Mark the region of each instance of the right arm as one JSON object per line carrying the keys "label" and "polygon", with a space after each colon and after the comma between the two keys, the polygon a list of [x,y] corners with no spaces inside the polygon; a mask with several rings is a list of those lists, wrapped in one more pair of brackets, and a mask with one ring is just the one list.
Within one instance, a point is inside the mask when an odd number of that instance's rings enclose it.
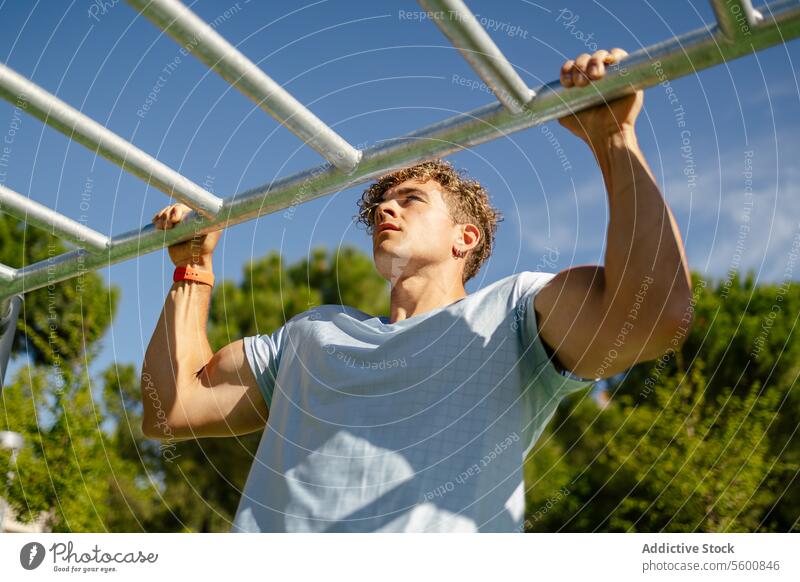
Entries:
{"label": "right arm", "polygon": [[[141,387],[144,409],[142,430],[147,437],[162,440],[176,440],[206,437],[240,435],[256,431],[265,425],[268,414],[268,408],[245,356],[243,340],[237,340],[214,353],[209,345],[206,330],[212,288],[208,285],[192,281],[179,281],[172,285],[146,353],[142,368]],[[170,256],[175,266],[191,266],[197,269],[212,270],[212,254],[219,237],[219,231],[169,247]],[[168,206],[152,219],[157,228],[170,228],[182,220],[190,209],[182,204]]]}

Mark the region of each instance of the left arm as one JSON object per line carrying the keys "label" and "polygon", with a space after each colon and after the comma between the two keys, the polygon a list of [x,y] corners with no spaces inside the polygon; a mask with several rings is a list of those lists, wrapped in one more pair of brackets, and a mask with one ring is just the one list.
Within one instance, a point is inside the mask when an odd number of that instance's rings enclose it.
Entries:
{"label": "left arm", "polygon": [[[634,130],[634,123],[643,103],[643,92],[639,91],[634,94],[562,119],[561,123],[585,141],[591,148],[602,172],[608,195],[610,216],[604,265],[572,267],[559,273],[535,295],[534,305],[542,339],[555,353],[556,365],[585,378],[610,377],[639,362],[657,358],[671,347],[679,347],[691,321],[691,279],[679,230],[639,147]],[[623,58],[627,54],[619,48],[611,52],[599,51],[592,56],[584,54],[562,66],[561,83],[567,87],[587,85],[605,74],[605,65]]]}

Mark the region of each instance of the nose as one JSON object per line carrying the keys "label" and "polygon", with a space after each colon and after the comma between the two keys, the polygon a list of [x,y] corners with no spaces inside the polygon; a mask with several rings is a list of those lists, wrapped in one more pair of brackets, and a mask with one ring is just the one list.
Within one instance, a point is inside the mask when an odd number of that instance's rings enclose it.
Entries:
{"label": "nose", "polygon": [[382,201],[377,207],[376,212],[376,224],[379,224],[385,221],[387,216],[389,216],[395,219],[397,218],[397,212],[395,208],[396,200]]}

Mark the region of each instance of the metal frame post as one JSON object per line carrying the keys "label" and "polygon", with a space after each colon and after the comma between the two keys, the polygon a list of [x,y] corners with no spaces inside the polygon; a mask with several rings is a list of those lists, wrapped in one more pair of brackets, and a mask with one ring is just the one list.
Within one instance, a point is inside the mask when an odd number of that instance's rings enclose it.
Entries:
{"label": "metal frame post", "polygon": [[0,302],[0,311],[3,315],[0,318],[0,392],[2,392],[5,375],[14,339],[15,332],[20,310],[23,299],[22,295],[17,295],[6,300]]}

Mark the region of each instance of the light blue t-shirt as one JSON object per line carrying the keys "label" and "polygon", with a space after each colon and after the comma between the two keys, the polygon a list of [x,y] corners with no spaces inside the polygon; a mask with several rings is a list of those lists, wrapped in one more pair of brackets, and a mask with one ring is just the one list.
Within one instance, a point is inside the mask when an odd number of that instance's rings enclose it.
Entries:
{"label": "light blue t-shirt", "polygon": [[323,305],[296,316],[272,334],[244,338],[246,356],[269,407],[269,417],[239,505],[232,532],[521,531],[525,506],[522,463],[565,395],[592,385],[593,381],[558,374],[538,335],[533,297],[555,274],[523,271],[496,282],[452,304],[394,323],[346,306]]}

